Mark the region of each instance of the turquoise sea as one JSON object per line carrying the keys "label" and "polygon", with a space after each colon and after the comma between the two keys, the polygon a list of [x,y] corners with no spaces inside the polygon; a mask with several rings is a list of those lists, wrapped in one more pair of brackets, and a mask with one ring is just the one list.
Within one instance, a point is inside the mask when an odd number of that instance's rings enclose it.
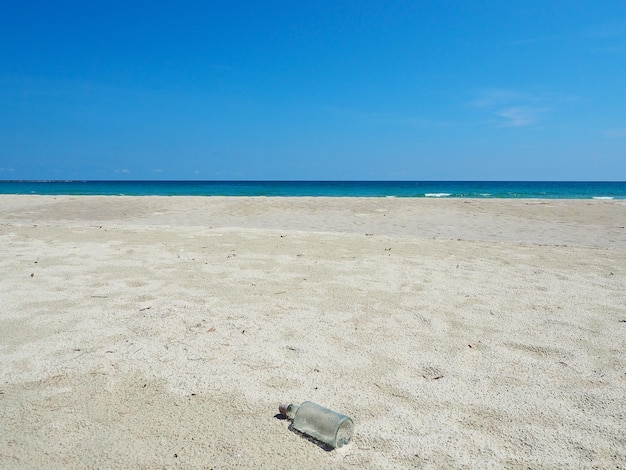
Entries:
{"label": "turquoise sea", "polygon": [[288,197],[311,196],[353,197],[476,198],[530,198],[553,199],[626,199],[626,182],[562,182],[482,181],[0,181],[0,194],[78,195],[187,196],[279,196]]}

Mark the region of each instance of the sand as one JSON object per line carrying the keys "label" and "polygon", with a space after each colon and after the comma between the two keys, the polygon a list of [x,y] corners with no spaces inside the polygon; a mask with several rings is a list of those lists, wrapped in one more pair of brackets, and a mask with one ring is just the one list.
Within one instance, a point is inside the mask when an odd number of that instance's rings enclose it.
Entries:
{"label": "sand", "polygon": [[[64,197],[0,195],[0,468],[626,468],[626,201],[369,199],[363,198]],[[281,401],[312,400],[353,417],[356,432],[350,445],[328,452],[290,431],[276,408]]]}

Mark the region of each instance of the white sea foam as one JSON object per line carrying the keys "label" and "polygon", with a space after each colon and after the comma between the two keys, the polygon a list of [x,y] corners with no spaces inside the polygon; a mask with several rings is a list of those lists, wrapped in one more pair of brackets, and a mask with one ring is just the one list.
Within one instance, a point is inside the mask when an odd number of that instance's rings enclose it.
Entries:
{"label": "white sea foam", "polygon": [[425,193],[425,197],[433,197],[437,198],[442,197],[447,197],[451,196],[451,193]]}
{"label": "white sea foam", "polygon": [[604,200],[610,200],[614,199],[614,197],[608,196],[594,196],[593,199]]}

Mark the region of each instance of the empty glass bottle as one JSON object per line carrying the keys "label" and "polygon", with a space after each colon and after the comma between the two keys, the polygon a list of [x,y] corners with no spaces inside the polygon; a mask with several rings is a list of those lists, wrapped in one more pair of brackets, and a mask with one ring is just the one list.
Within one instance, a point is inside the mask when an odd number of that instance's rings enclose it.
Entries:
{"label": "empty glass bottle", "polygon": [[352,437],[354,426],[352,419],[346,416],[309,401],[306,401],[299,405],[284,403],[279,406],[279,411],[288,418],[293,420],[292,427],[296,430],[311,437],[320,442],[332,448],[338,448],[348,443]]}

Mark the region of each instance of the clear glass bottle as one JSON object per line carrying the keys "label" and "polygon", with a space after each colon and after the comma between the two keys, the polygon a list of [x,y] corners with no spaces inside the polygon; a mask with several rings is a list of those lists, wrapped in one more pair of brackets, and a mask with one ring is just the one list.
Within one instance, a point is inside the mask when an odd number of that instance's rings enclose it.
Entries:
{"label": "clear glass bottle", "polygon": [[299,405],[284,403],[279,406],[279,410],[281,414],[292,420],[292,426],[295,430],[307,435],[331,448],[338,448],[348,443],[352,437],[354,426],[352,419],[344,415],[328,409],[310,401],[306,401]]}

